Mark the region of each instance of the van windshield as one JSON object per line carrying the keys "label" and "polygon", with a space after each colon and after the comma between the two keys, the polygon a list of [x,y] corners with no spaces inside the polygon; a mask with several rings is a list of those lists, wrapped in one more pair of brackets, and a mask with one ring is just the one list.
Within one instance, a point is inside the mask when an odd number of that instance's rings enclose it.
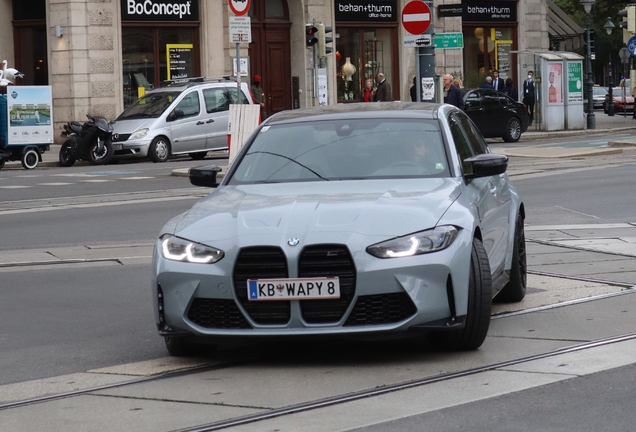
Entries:
{"label": "van windshield", "polygon": [[165,91],[161,92],[157,92],[149,93],[143,96],[134,103],[124,110],[116,120],[120,120],[142,118],[156,118],[162,115],[171,104],[181,93],[180,91]]}

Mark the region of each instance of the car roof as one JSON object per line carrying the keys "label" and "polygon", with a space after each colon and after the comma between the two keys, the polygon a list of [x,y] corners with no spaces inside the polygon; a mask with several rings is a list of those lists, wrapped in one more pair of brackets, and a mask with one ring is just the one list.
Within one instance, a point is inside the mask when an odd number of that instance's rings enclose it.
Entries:
{"label": "car roof", "polygon": [[[235,86],[237,82],[234,80],[222,78],[218,79],[217,78],[207,79],[204,77],[200,78],[194,78],[186,80],[170,81],[164,81],[161,85],[147,92],[148,93],[162,91],[170,91],[181,92],[187,89],[199,86],[221,84],[225,86],[229,84]],[[241,82],[241,86],[248,84],[244,82]]]}
{"label": "car roof", "polygon": [[308,120],[317,121],[342,120],[344,118],[350,119],[387,118],[406,118],[435,119],[439,117],[438,111],[444,107],[451,107],[453,106],[433,103],[405,102],[378,102],[376,103],[356,103],[338,104],[284,111],[278,113],[267,119],[266,124],[273,124],[301,122]]}

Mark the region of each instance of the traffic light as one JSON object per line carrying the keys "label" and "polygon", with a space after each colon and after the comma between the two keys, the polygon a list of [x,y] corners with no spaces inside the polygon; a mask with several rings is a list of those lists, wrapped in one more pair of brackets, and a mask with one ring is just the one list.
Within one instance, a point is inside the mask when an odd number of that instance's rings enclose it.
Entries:
{"label": "traffic light", "polygon": [[318,44],[318,29],[315,25],[311,24],[306,24],[306,46],[309,47],[313,47],[317,42]]}
{"label": "traffic light", "polygon": [[596,37],[595,31],[592,29],[589,30],[590,34],[589,36],[590,50],[590,56],[591,60],[595,60]]}
{"label": "traffic light", "polygon": [[325,44],[332,43],[333,39],[330,37],[326,37],[326,34],[332,32],[332,28],[328,27],[321,23],[322,24],[318,24],[318,37],[319,53],[319,57],[324,57],[333,51],[332,47],[327,47]]}
{"label": "traffic light", "polygon": [[618,12],[618,15],[623,17],[623,22],[619,23],[619,25],[623,30],[623,37],[628,39],[632,37],[635,32],[636,34],[636,6],[630,5],[631,6],[626,6],[626,8]]}

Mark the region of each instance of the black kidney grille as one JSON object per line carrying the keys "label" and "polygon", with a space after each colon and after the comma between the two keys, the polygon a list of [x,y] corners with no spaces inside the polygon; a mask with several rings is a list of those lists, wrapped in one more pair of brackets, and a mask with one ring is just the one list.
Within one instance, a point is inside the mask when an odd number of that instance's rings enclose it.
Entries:
{"label": "black kidney grille", "polygon": [[360,296],[357,300],[351,313],[345,322],[345,326],[376,325],[389,324],[402,321],[414,315],[417,310],[410,297],[405,293],[391,293],[387,294]]}
{"label": "black kidney grille", "polygon": [[252,328],[239,309],[234,300],[228,299],[219,299],[197,298],[193,301],[188,312],[188,319],[199,326],[207,328],[224,329],[248,329]]}
{"label": "black kidney grille", "polygon": [[290,301],[249,301],[247,297],[247,279],[287,278],[288,274],[286,257],[279,247],[259,247],[242,248],[237,258],[234,269],[233,280],[236,297],[252,319],[259,324],[267,325],[284,324],[290,320]]}
{"label": "black kidney grille", "polygon": [[348,308],[355,293],[356,269],[348,249],[344,245],[325,244],[305,247],[300,255],[298,273],[300,277],[339,277],[341,298],[332,300],[308,300],[299,302],[303,318],[306,322],[314,324],[319,323],[332,323],[340,320]]}

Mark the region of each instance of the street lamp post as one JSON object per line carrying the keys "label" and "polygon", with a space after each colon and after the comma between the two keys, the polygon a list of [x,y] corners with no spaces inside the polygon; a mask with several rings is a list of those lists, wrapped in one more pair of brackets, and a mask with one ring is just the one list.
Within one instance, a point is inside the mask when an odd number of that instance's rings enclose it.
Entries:
{"label": "street lamp post", "polygon": [[587,84],[586,82],[588,99],[587,108],[587,129],[595,129],[596,127],[595,117],[593,109],[593,76],[591,62],[591,50],[590,29],[592,22],[590,14],[592,6],[595,4],[595,0],[580,0],[580,2],[584,7],[586,14],[585,24],[586,24],[587,47],[586,54]]}
{"label": "street lamp post", "polygon": [[[609,53],[609,90],[608,95],[609,99],[608,104],[608,116],[615,116],[615,110],[613,98],[613,84],[614,86],[612,75],[612,62],[611,47]],[[603,28],[605,29],[608,35],[610,35],[615,27],[609,16]]]}

